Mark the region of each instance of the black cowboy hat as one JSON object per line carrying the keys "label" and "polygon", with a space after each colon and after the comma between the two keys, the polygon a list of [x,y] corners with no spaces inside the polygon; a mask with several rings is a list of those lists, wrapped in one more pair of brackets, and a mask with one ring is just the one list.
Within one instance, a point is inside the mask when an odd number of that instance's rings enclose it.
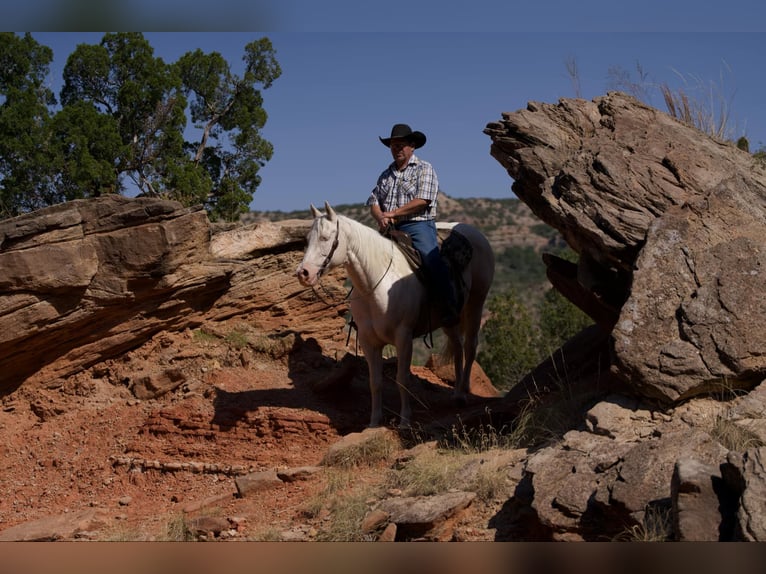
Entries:
{"label": "black cowboy hat", "polygon": [[380,140],[385,146],[390,147],[391,139],[398,138],[406,139],[412,143],[414,148],[421,148],[426,142],[426,135],[419,131],[412,131],[409,125],[403,124],[395,124],[392,128],[390,138],[385,138],[379,137]]}

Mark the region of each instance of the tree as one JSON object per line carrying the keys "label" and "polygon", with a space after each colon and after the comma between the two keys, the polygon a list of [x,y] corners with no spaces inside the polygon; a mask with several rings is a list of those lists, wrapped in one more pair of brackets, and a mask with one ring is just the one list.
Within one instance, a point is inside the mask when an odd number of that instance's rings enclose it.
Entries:
{"label": "tree", "polygon": [[[115,190],[124,191],[119,175],[129,176],[142,194],[175,198],[175,191],[167,185],[172,179],[171,174],[179,171],[188,160],[183,148],[183,130],[186,124],[185,110],[186,104],[177,78],[163,60],[154,56],[152,48],[141,33],[107,33],[98,46],[80,44],[69,57],[64,70],[64,86],[61,93],[64,116],[68,107],[74,107],[86,102],[94,110],[107,117],[88,125],[106,127],[110,136],[116,131],[121,141],[120,147],[109,147],[114,157],[102,159],[112,162],[116,173]],[[69,146],[65,145],[64,156],[83,156],[83,151],[72,142]],[[88,134],[90,138],[98,136],[96,132]],[[100,173],[94,173],[94,179],[99,179]],[[202,193],[191,193],[193,198]]]}
{"label": "tree", "polygon": [[[240,79],[232,73],[228,64],[219,53],[204,54],[199,50],[185,54],[173,65],[154,55],[153,49],[141,33],[106,33],[98,45],[79,44],[66,61],[60,108],[52,114],[55,98],[45,82],[53,52],[33,39],[30,34],[0,33],[0,215],[6,216],[71,199],[126,192],[130,181],[139,194],[178,200],[185,205],[204,204],[213,218],[234,219],[247,210],[260,181],[259,170],[273,155],[272,145],[260,136],[267,118],[260,89],[268,88],[281,73],[270,41],[264,38],[247,44],[244,50],[245,71]],[[188,96],[191,100],[189,115],[202,132],[199,142],[185,142]]]}
{"label": "tree", "polygon": [[191,100],[190,111],[195,127],[201,129],[202,134],[194,152],[193,162],[205,168],[213,183],[211,202],[213,216],[231,219],[246,210],[261,180],[258,171],[273,154],[272,145],[261,137],[260,131],[264,126],[267,118],[258,84],[266,90],[281,73],[270,41],[264,38],[247,44],[244,57],[245,71],[241,79],[233,73],[228,64],[218,52],[205,54],[200,50],[190,52],[181,57],[175,66],[185,93]]}
{"label": "tree", "polygon": [[52,179],[55,172],[51,150],[48,145],[48,106],[55,104],[54,95],[45,82],[53,55],[51,49],[37,43],[28,33],[21,37],[11,32],[2,32],[0,36],[0,216],[7,217],[45,205],[52,186]]}

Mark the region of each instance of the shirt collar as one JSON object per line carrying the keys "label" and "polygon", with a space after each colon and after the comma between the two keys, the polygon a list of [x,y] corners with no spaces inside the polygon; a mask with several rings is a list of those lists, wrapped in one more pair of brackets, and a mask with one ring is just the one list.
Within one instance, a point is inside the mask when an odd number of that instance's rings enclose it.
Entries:
{"label": "shirt collar", "polygon": [[[405,170],[406,168],[412,165],[417,165],[420,161],[418,157],[413,153],[408,162],[407,166],[405,166]],[[392,161],[390,165],[389,164],[389,169],[392,171],[396,171],[396,163]]]}

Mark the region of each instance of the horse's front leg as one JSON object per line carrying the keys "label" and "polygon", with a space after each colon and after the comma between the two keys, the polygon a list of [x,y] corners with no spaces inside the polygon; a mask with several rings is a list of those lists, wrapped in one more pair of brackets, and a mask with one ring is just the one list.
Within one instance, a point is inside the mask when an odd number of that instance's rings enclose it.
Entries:
{"label": "horse's front leg", "polygon": [[397,364],[397,386],[399,391],[400,401],[400,420],[399,427],[403,429],[407,429],[411,428],[411,418],[410,389],[411,365],[413,347],[411,331],[402,329],[396,334]]}
{"label": "horse's front leg", "polygon": [[366,358],[368,366],[369,378],[369,385],[371,397],[371,410],[369,427],[372,428],[381,426],[383,418],[382,391],[382,384],[383,380],[382,373],[383,362],[382,357],[382,347],[378,347],[361,341],[362,348]]}

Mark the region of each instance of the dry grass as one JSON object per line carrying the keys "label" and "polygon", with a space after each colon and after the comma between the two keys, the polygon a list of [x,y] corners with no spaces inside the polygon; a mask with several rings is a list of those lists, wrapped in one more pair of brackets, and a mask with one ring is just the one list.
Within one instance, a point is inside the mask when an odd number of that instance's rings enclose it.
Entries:
{"label": "dry grass", "polygon": [[185,518],[183,514],[173,514],[168,520],[164,527],[162,541],[171,542],[177,542],[194,540],[187,526]]}
{"label": "dry grass", "polygon": [[[459,418],[459,425],[453,425],[448,436],[440,441],[441,448],[461,451],[465,453],[478,453],[498,449],[510,449],[519,448],[523,443],[525,421],[527,420],[530,413],[528,407],[516,418],[516,423],[512,428],[504,426],[498,429],[490,423],[472,427],[465,426]],[[486,409],[487,416],[491,418],[490,410]]]}
{"label": "dry grass", "polygon": [[365,483],[357,481],[357,470],[350,468],[343,469],[328,469],[325,475],[326,483],[325,488],[306,502],[302,509],[303,514],[310,518],[322,518],[316,537],[316,541],[333,542],[344,542],[367,541],[372,540],[361,531],[361,523],[370,508],[370,501],[379,499],[382,491],[380,485]]}
{"label": "dry grass", "polygon": [[[718,83],[712,81],[708,82],[694,75],[685,75],[675,71],[685,87],[673,89],[666,83],[661,84],[659,88],[669,114],[686,124],[695,127],[715,139],[720,141],[735,140],[731,123],[731,105],[733,98],[733,91],[731,95],[724,94],[724,80],[723,73]],[[731,71],[724,61],[724,66],[730,74]]]}
{"label": "dry grass", "polygon": [[409,461],[402,469],[390,472],[388,478],[388,484],[389,488],[401,490],[404,496],[430,496],[446,492],[456,485],[455,476],[462,463],[461,459],[454,451],[432,450],[423,453]]}
{"label": "dry grass", "polygon": [[713,438],[723,446],[729,450],[740,452],[744,452],[751,448],[756,448],[764,445],[764,442],[755,434],[740,424],[724,415],[718,415],[716,418],[710,433]]}
{"label": "dry grass", "polygon": [[372,466],[388,459],[402,447],[396,435],[390,432],[378,432],[369,438],[354,445],[336,452],[329,451],[321,463],[327,466],[349,469],[361,466]]}
{"label": "dry grass", "polygon": [[[497,497],[511,494],[511,486],[500,455],[504,448],[487,446],[491,443],[498,444],[503,440],[499,438],[489,440],[482,438],[475,449],[465,438],[461,437],[461,445],[456,448],[454,444],[427,450],[407,462],[399,469],[390,471],[386,482],[387,488],[401,490],[404,496],[429,496],[441,494],[453,490],[466,490],[475,492],[480,500],[487,501]],[[493,433],[485,431],[485,436]]]}
{"label": "dry grass", "polygon": [[750,448],[764,446],[764,441],[746,427],[746,421],[738,421],[734,419],[730,408],[726,404],[746,394],[744,390],[735,388],[730,381],[725,378],[717,383],[717,389],[713,394],[722,405],[721,412],[717,414],[711,427],[708,432],[716,441],[729,450],[740,452],[744,452]]}
{"label": "dry grass", "polygon": [[160,526],[159,532],[150,532],[139,526],[130,526],[124,522],[119,522],[113,527],[106,532],[104,537],[99,540],[110,542],[138,542],[147,541],[174,542],[191,541],[193,538],[186,524],[185,516],[181,513],[174,513],[168,517],[166,521]]}
{"label": "dry grass", "polygon": [[642,523],[627,529],[615,537],[614,541],[631,542],[664,542],[672,540],[673,530],[671,509],[669,505],[651,505],[646,507],[643,518]]}
{"label": "dry grass", "polygon": [[260,530],[250,537],[248,541],[257,542],[281,542],[283,539],[280,533],[277,528],[270,526],[266,528],[261,530]]}

